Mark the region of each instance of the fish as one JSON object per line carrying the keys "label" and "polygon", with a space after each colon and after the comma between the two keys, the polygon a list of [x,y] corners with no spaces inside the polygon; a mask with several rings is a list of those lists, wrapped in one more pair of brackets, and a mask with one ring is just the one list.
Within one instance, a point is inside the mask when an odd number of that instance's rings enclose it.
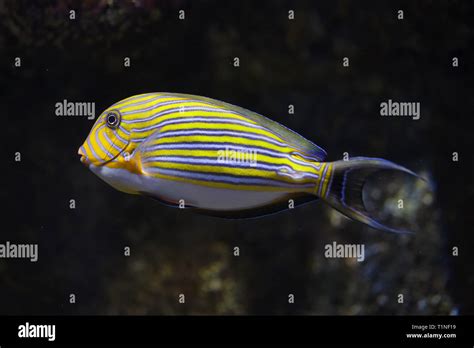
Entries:
{"label": "fish", "polygon": [[383,231],[402,233],[410,232],[388,226],[378,221],[367,209],[363,195],[364,185],[371,174],[384,170],[398,171],[420,178],[416,173],[402,166],[381,158],[355,157],[346,160],[326,161],[327,154],[324,149],[290,129],[264,116],[241,107],[206,97],[186,94],[161,92],[135,95],[117,102],[106,109],[100,114],[78,152],[81,162],[100,178],[119,191],[151,197],[168,206],[190,209],[202,214],[226,218],[251,218],[275,213],[317,200],[321,200],[351,219]]}

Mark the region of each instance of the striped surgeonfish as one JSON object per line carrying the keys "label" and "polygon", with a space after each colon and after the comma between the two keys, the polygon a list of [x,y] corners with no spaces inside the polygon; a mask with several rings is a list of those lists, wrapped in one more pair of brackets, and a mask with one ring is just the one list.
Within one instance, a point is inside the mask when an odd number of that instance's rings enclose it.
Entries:
{"label": "striped surgeonfish", "polygon": [[209,215],[233,218],[253,217],[288,209],[290,201],[295,205],[318,199],[322,200],[349,217],[378,229],[394,232],[402,232],[384,225],[371,216],[365,206],[362,191],[368,175],[380,170],[394,170],[416,175],[411,171],[387,160],[376,158],[356,157],[346,161],[325,162],[326,153],[322,148],[287,128],[261,115],[227,103],[199,96],[170,93],[150,93],[133,96],[113,104],[99,116],[86,140],[79,150],[81,161],[93,172],[113,187],[127,193],[148,195],[168,205],[190,208]]}

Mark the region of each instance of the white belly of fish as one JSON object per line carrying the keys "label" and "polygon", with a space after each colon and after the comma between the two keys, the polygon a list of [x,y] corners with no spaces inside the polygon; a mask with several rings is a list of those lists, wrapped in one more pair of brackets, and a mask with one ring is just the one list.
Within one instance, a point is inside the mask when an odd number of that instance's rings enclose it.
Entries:
{"label": "white belly of fish", "polygon": [[286,192],[275,192],[236,190],[210,187],[175,181],[150,177],[148,176],[135,174],[123,169],[115,169],[104,166],[98,166],[90,165],[90,169],[103,180],[118,190],[128,193],[137,194],[144,193],[168,202],[178,204],[182,199],[185,206],[189,206],[207,210],[224,211],[228,211],[241,210],[262,207],[283,199],[289,194]]}

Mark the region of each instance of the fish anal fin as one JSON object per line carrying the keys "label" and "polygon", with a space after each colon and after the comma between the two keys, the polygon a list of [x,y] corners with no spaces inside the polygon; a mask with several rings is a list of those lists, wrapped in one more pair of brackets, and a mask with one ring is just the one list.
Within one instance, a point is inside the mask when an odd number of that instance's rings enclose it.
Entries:
{"label": "fish anal fin", "polygon": [[175,208],[186,209],[197,209],[192,205],[188,204],[188,203],[183,201],[181,206],[181,202],[176,202],[162,198],[152,194],[144,192],[138,192],[142,195],[150,198],[164,205]]}
{"label": "fish anal fin", "polygon": [[200,214],[210,216],[222,218],[227,219],[247,219],[260,217],[280,212],[285,210],[289,210],[289,201],[291,198],[294,202],[294,207],[298,206],[318,200],[318,197],[308,194],[300,194],[302,195],[290,197],[289,195],[287,199],[281,200],[273,204],[258,208],[254,208],[250,209],[233,211],[212,211],[203,209],[195,208],[194,211]]}

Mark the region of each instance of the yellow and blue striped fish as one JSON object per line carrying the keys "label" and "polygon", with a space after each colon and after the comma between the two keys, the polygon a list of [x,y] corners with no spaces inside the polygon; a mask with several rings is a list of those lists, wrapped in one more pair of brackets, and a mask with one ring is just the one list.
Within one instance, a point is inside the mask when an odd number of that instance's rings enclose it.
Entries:
{"label": "yellow and blue striped fish", "polygon": [[82,162],[107,183],[123,192],[150,196],[166,204],[194,209],[207,214],[232,218],[253,217],[287,209],[292,201],[294,206],[320,198],[347,216],[378,229],[394,232],[400,231],[381,224],[371,217],[364,204],[362,190],[367,177],[373,172],[384,169],[396,170],[415,175],[412,171],[383,159],[358,157],[345,161],[325,162],[326,153],[323,149],[291,130],[263,116],[243,108],[208,98],[191,95],[171,93],[150,93],[133,96],[120,101],[107,108],[98,118],[86,140],[79,150]]}

